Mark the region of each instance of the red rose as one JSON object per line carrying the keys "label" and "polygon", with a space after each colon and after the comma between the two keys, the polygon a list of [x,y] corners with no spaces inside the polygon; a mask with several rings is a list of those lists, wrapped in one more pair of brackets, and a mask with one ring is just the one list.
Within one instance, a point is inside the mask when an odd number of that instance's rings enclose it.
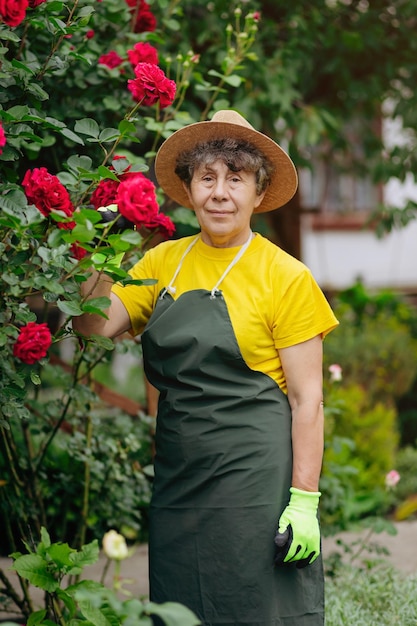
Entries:
{"label": "red rose", "polygon": [[135,33],[148,32],[153,32],[156,28],[156,19],[150,10],[150,5],[144,1],[146,0],[126,0],[127,5],[131,8],[131,13],[134,17],[134,23],[133,30]]}
{"label": "red rose", "polygon": [[28,0],[0,0],[0,17],[5,24],[11,27],[15,27],[19,25],[24,19],[26,15],[26,10],[28,6]]}
{"label": "red rose", "polygon": [[75,242],[71,245],[70,250],[72,257],[78,260],[82,260],[86,255],[87,254],[87,250]]}
{"label": "red rose", "polygon": [[147,224],[145,224],[146,228],[151,230],[156,229],[160,232],[165,239],[167,239],[173,235],[175,231],[175,226],[171,219],[166,215],[162,213],[158,213],[153,219],[149,220]]}
{"label": "red rose", "polygon": [[48,0],[29,0],[29,5],[31,8],[35,8],[41,4],[47,1]]}
{"label": "red rose", "polygon": [[109,179],[101,180],[91,196],[90,203],[97,209],[104,206],[107,206],[116,202],[116,198],[117,192],[119,186],[119,182]]}
{"label": "red rose", "polygon": [[95,31],[92,29],[91,29],[86,32],[86,38],[88,39],[92,39],[95,35]]}
{"label": "red rose", "polygon": [[100,56],[98,60],[98,63],[106,66],[112,69],[117,67],[123,63],[123,59],[119,56],[117,52],[113,51],[111,51],[107,53]]}
{"label": "red rose", "polygon": [[50,331],[46,323],[39,324],[34,322],[29,322],[28,324],[20,329],[19,335],[13,347],[13,353],[15,357],[27,364],[33,364],[46,355],[52,342],[52,339]]}
{"label": "red rose", "polygon": [[[35,205],[38,210],[47,218],[52,211],[60,211],[70,217],[73,213],[74,209],[68,192],[59,180],[57,176],[50,174],[45,166],[40,168],[36,168],[27,171],[22,182],[25,194],[29,202]],[[67,228],[71,226],[64,224],[61,227]]]}
{"label": "red rose", "polygon": [[0,154],[2,154],[2,149],[6,144],[6,137],[3,127],[0,121]]}
{"label": "red rose", "polygon": [[152,45],[147,42],[139,42],[134,45],[134,48],[127,51],[129,62],[134,66],[141,62],[157,65],[159,61],[158,57],[158,53],[156,49]]}
{"label": "red rose", "polygon": [[161,109],[165,108],[171,104],[174,100],[176,91],[176,85],[175,81],[168,79],[162,70],[156,65],[149,63],[139,63],[134,70],[136,78],[128,80],[128,88],[136,102],[140,102],[145,106],[151,106],[159,101]]}
{"label": "red rose", "polygon": [[141,173],[135,173],[127,176],[120,184],[117,191],[116,201],[120,214],[136,225],[137,227],[146,226],[158,213],[159,208],[157,203],[154,184]]}

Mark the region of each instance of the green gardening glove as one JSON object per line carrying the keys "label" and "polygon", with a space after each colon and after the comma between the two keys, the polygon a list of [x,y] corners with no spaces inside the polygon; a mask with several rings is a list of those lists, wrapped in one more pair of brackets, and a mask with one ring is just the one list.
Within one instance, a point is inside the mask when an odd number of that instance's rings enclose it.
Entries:
{"label": "green gardening glove", "polygon": [[291,495],[289,503],[283,512],[279,520],[275,541],[276,548],[275,563],[277,565],[284,563],[296,562],[299,568],[304,567],[313,562],[320,553],[320,532],[317,515],[320,492],[308,492],[292,487],[290,491]]}

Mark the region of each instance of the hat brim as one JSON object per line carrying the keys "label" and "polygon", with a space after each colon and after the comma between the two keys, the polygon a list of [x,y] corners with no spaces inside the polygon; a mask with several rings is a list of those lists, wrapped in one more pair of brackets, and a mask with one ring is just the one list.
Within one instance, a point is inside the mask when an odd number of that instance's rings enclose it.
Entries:
{"label": "hat brim", "polygon": [[176,131],[163,143],[157,154],[155,161],[155,174],[159,185],[170,198],[180,205],[192,209],[194,209],[180,179],[175,173],[178,155],[182,152],[193,149],[196,144],[220,138],[229,137],[245,140],[251,143],[264,153],[275,168],[271,180],[261,204],[255,209],[255,213],[268,212],[279,208],[286,204],[295,194],[298,184],[298,176],[293,162],[284,150],[275,142],[267,136],[251,128],[227,122],[204,121],[192,124]]}

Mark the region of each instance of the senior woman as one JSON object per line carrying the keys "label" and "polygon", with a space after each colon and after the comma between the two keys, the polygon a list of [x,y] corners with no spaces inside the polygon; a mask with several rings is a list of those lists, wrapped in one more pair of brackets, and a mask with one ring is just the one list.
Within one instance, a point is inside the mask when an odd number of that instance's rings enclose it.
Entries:
{"label": "senior woman", "polygon": [[[113,337],[125,331],[141,335],[146,376],[160,392],[157,418],[155,470],[150,516],[150,595],[153,602],[177,601],[191,608],[205,626],[318,626],[324,624],[324,595],[318,518],[319,486],[323,447],[322,339],[338,322],[307,267],[251,229],[251,214],[275,210],[290,200],[298,187],[294,164],[278,144],[253,128],[237,111],[218,111],[210,121],[193,124],[176,132],[162,144],[154,165],[159,185],[176,203],[194,210],[202,232],[197,235],[163,243],[150,250],[130,271],[134,278],[156,278],[158,283],[141,287],[113,285],[108,320],[85,315],[76,326],[82,334],[99,333]],[[109,293],[109,283],[100,285],[92,295]]]}

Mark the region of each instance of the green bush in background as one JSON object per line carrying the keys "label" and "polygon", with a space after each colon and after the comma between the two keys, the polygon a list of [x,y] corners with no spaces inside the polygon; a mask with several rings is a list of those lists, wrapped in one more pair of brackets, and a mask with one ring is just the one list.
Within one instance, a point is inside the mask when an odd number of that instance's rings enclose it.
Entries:
{"label": "green bush in background", "polygon": [[[370,293],[360,282],[337,296],[335,310],[341,326],[325,340],[325,357],[324,361],[325,389],[326,440],[321,487],[324,494],[321,512],[324,531],[330,534],[370,515],[383,515],[391,512],[398,499],[386,489],[385,476],[392,469],[399,471],[403,485],[409,485],[410,491],[402,490],[403,497],[410,495],[415,487],[408,483],[406,469],[403,476],[398,467],[401,421],[396,403],[412,386],[417,374],[417,312],[401,296],[386,292]],[[335,363],[342,369],[341,380],[334,380],[328,369]]]}

